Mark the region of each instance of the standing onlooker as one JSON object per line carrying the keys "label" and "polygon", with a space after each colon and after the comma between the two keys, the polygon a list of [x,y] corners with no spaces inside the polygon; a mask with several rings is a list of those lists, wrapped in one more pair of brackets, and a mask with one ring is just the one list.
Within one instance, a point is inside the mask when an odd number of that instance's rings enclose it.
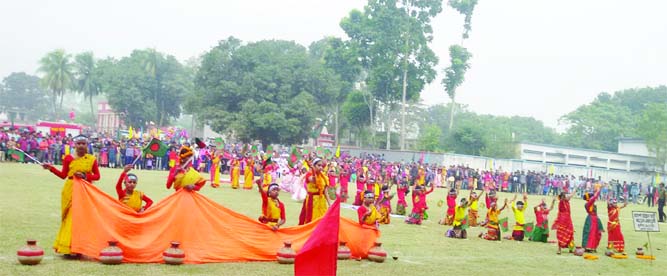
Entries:
{"label": "standing onlooker", "polygon": [[650,184],[648,185],[647,186],[646,200],[649,208],[654,206],[654,201],[656,190],[656,189],[654,186],[654,184]]}
{"label": "standing onlooker", "polygon": [[665,187],[665,182],[661,183],[660,184],[658,192],[658,204],[659,222],[663,222],[664,223],[667,217],[667,216],[664,211],[665,201],[667,198],[667,191]]}

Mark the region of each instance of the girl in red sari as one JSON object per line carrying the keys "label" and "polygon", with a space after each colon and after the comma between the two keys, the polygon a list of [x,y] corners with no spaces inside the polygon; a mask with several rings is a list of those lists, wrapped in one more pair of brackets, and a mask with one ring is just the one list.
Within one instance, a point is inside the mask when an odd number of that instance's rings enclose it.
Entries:
{"label": "girl in red sari", "polygon": [[627,207],[627,200],[622,207],[617,206],[617,202],[616,199],[611,199],[608,204],[608,216],[609,220],[607,225],[608,227],[608,248],[614,248],[614,250],[620,253],[624,253],[624,238],[621,229],[620,225],[619,216],[620,209]]}
{"label": "girl in red sari", "polygon": [[452,188],[449,192],[446,198],[447,208],[447,212],[445,217],[443,220],[442,219],[440,224],[447,225],[451,225],[454,221],[455,212],[456,204],[457,193],[456,189]]}
{"label": "girl in red sari", "polygon": [[597,215],[597,208],[595,202],[599,196],[600,190],[596,188],[595,194],[591,197],[589,192],[584,195],[584,199],[587,201],[585,205],[585,209],[588,214],[586,218],[583,231],[582,242],[582,246],[585,248],[586,252],[596,252],[598,246],[601,239],[602,232],[604,232],[603,226],[600,219]]}
{"label": "girl in red sari", "polygon": [[574,245],[574,239],[573,235],[574,231],[571,216],[570,205],[569,201],[572,195],[567,195],[563,192],[558,195],[559,202],[557,218],[552,226],[552,230],[556,230],[556,234],[558,242],[558,249],[557,254],[561,254],[561,248],[569,248],[569,251],[572,252]]}
{"label": "girl in red sari", "polygon": [[422,221],[424,218],[424,214],[428,207],[426,201],[426,197],[429,193],[433,192],[434,186],[431,186],[430,191],[423,191],[423,186],[419,185],[415,185],[415,187],[412,194],[413,208],[411,213],[406,220],[406,223],[410,224],[414,224],[421,225]]}
{"label": "girl in red sari", "polygon": [[399,182],[397,189],[398,200],[397,203],[397,214],[400,215],[405,215],[406,212],[407,202],[405,198],[409,191],[409,184],[407,176],[403,176],[403,177]]}

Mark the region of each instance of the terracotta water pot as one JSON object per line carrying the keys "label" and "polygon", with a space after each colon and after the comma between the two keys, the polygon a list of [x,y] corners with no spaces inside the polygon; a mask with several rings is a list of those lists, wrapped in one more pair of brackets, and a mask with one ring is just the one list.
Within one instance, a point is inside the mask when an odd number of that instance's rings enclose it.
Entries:
{"label": "terracotta water pot", "polygon": [[166,264],[177,265],[179,265],[183,263],[185,256],[185,254],[183,250],[179,248],[180,244],[180,243],[176,241],[171,241],[171,245],[168,249],[163,252],[163,259]]}
{"label": "terracotta water pot", "polygon": [[638,247],[640,248],[637,248],[636,253],[636,255],[640,255],[638,256],[644,255],[644,249],[642,247]]}
{"label": "terracotta water pot", "polygon": [[381,247],[382,243],[378,242],[375,242],[375,244],[369,251],[368,255],[368,259],[372,261],[381,263],[385,261],[387,254],[387,252]]}
{"label": "terracotta water pot", "polygon": [[338,260],[345,260],[350,259],[351,255],[351,251],[350,251],[349,247],[346,246],[346,242],[342,241],[340,242],[339,243],[339,248],[338,246],[337,256]]}
{"label": "terracotta water pot", "polygon": [[40,263],[43,258],[44,253],[43,249],[36,245],[36,240],[27,240],[27,244],[19,249],[17,252],[17,258],[20,263],[24,265],[35,265]]}
{"label": "terracotta water pot", "polygon": [[613,250],[608,248],[605,253],[605,255],[610,257],[611,256],[615,253],[612,251]]}
{"label": "terracotta water pot", "polygon": [[292,247],[291,249],[291,242],[284,242],[284,247],[280,248],[277,253],[277,261],[281,264],[293,264],[295,260],[296,256],[296,253]]}
{"label": "terracotta water pot", "polygon": [[585,251],[583,247],[579,246],[578,246],[575,248],[574,255],[579,256],[583,256],[583,255]]}
{"label": "terracotta water pot", "polygon": [[122,263],[123,257],[123,253],[122,249],[117,246],[118,242],[116,241],[108,241],[109,246],[103,249],[100,253],[99,257],[100,261],[104,264],[118,264]]}

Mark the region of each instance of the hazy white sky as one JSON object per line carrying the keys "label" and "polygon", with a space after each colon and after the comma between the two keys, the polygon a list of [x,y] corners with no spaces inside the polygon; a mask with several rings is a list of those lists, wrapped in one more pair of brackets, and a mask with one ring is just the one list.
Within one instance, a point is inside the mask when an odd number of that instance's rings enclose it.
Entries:
{"label": "hazy white sky", "polygon": [[[458,90],[457,101],[467,105],[474,111],[487,114],[532,116],[555,128],[559,117],[590,101],[600,92],[611,92],[622,89],[667,84],[667,0],[480,0],[473,15],[471,37],[464,44],[474,55],[465,82]],[[328,35],[346,37],[338,23],[353,8],[361,9],[365,4],[364,0],[260,0],[230,1],[218,0],[160,1],[23,0],[3,2],[0,6],[0,78],[19,71],[35,74],[40,56],[59,47],[71,53],[92,50],[97,57],[128,55],[133,49],[150,47],[175,56],[181,60],[196,56],[216,45],[217,41],[232,35],[245,41],[268,39],[293,40],[304,45]],[[432,47],[441,60],[437,68],[438,72],[448,65],[448,46],[459,42],[464,18],[447,7],[433,22],[435,37]],[[425,104],[449,102],[440,84],[440,76],[421,94]]]}

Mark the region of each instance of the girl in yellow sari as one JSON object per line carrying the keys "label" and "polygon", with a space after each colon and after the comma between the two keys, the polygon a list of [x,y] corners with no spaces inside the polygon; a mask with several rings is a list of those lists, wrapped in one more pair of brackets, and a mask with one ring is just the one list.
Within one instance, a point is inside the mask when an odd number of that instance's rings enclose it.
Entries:
{"label": "girl in yellow sari", "polygon": [[252,189],[254,178],[254,168],[255,162],[248,152],[247,154],[246,152],[245,160],[244,179],[244,189]]}
{"label": "girl in yellow sari", "polygon": [[[151,199],[142,192],[136,189],[135,189],[138,181],[138,177],[134,174],[128,172],[132,169],[132,165],[129,164],[124,167],[124,169],[119,178],[116,185],[116,189],[119,201],[120,201],[137,212],[141,213],[150,207],[154,203]],[[121,188],[123,183],[125,184],[125,189]],[[144,200],[146,203],[146,205],[142,207]]]}
{"label": "girl in yellow sari", "polygon": [[231,185],[233,189],[238,189],[239,185],[240,169],[240,159],[237,155],[235,158],[231,160],[230,165],[231,169],[230,170]]}
{"label": "girl in yellow sari", "polygon": [[47,169],[57,176],[65,180],[61,194],[61,224],[54,244],[54,248],[57,253],[65,254],[68,257],[75,253],[71,252],[72,228],[72,219],[70,211],[72,202],[73,181],[74,177],[91,182],[100,179],[100,175],[97,161],[93,155],[87,153],[88,145],[87,137],[80,135],[74,137],[75,147],[75,155],[66,155],[63,161],[63,165],[62,170],[59,170],[49,163],[45,163],[42,165],[44,169]]}
{"label": "girl in yellow sari", "polygon": [[181,147],[179,156],[180,160],[179,164],[170,170],[166,185],[167,189],[169,189],[173,186],[176,191],[184,188],[189,191],[198,191],[205,185],[206,181],[192,166],[192,162],[193,150],[186,144]]}
{"label": "girl in yellow sari", "polygon": [[323,216],[326,212],[328,208],[328,198],[324,195],[325,189],[328,185],[328,176],[322,172],[323,164],[321,159],[317,158],[312,162],[311,171],[305,176],[306,184],[307,196],[303,203],[299,219],[299,225],[303,225]]}

